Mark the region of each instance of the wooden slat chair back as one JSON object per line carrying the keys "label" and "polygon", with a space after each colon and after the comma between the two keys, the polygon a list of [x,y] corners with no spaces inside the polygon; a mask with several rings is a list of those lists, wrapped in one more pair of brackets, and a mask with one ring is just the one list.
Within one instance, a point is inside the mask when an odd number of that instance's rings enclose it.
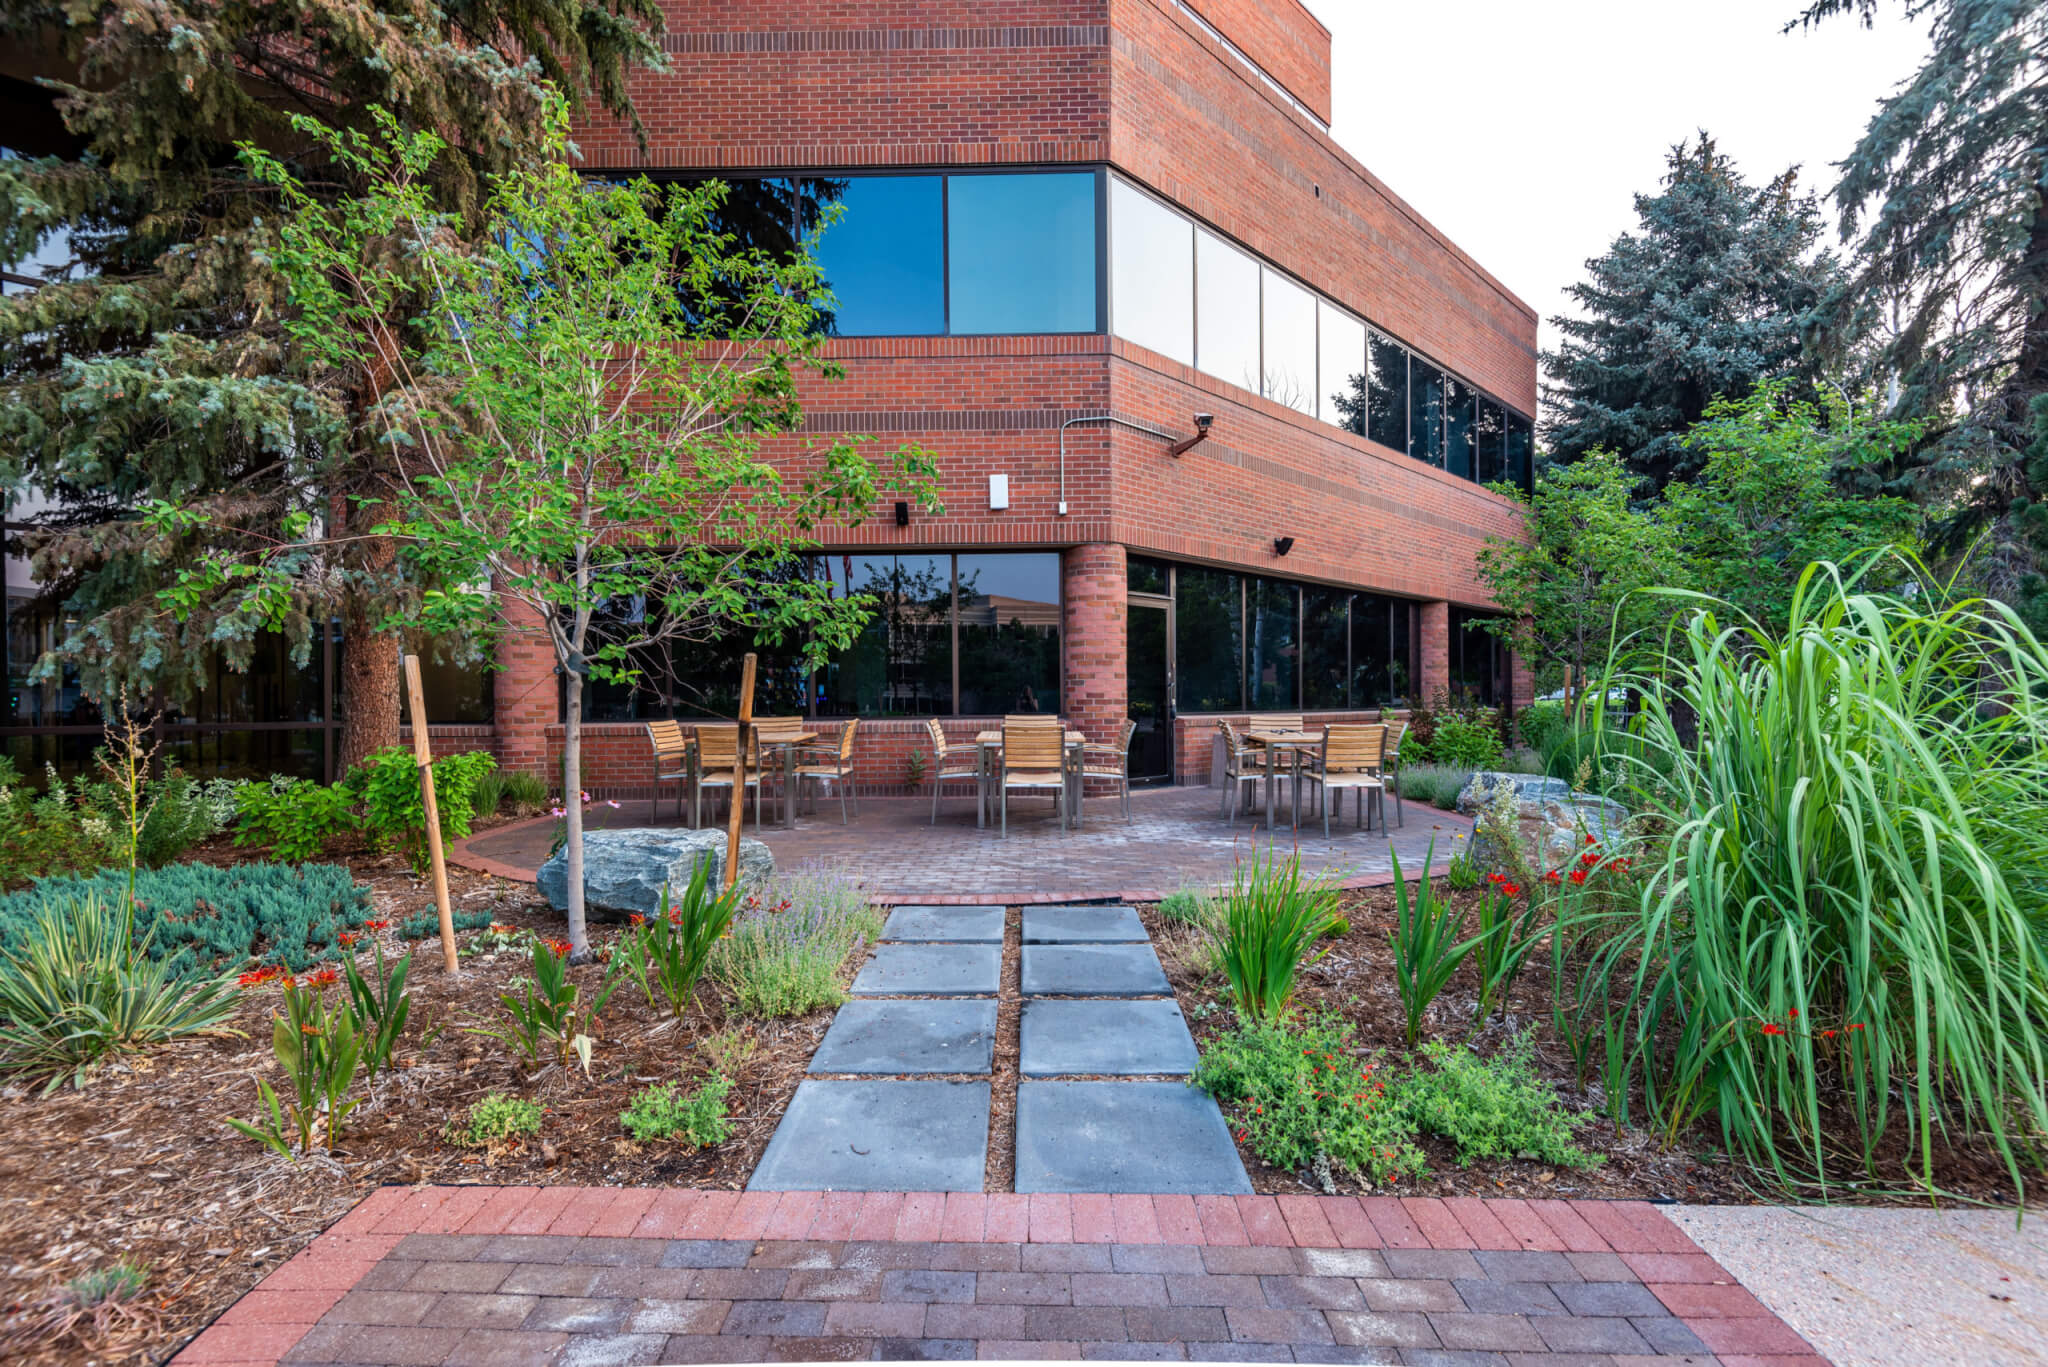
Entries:
{"label": "wooden slat chair back", "polygon": [[1250,729],[1258,731],[1287,732],[1299,732],[1305,730],[1303,714],[1270,713],[1254,715]]}
{"label": "wooden slat chair back", "polygon": [[1319,761],[1308,777],[1321,789],[1324,834],[1328,836],[1331,809],[1340,799],[1346,789],[1356,791],[1355,825],[1362,823],[1369,798],[1383,791],[1381,772],[1387,728],[1377,724],[1331,724],[1325,728]]}
{"label": "wooden slat chair back", "polygon": [[[701,825],[702,789],[730,789],[733,785],[733,771],[738,750],[738,726],[734,724],[701,724],[696,727],[699,759],[696,792],[693,799],[693,824]],[[746,767],[745,786],[754,792],[757,827],[761,820],[761,797],[757,748],[749,747],[755,750]],[[733,800],[741,800],[740,795],[734,795]]]}
{"label": "wooden slat chair back", "polygon": [[654,815],[658,818],[660,788],[663,783],[673,780],[677,783],[677,817],[681,819],[684,796],[684,784],[688,777],[689,742],[681,726],[673,720],[656,720],[645,723],[655,762],[655,780],[653,793]]}
{"label": "wooden slat chair back", "polygon": [[813,810],[815,810],[816,788],[825,785],[836,786],[842,809],[842,825],[849,824],[849,803],[857,811],[857,796],[853,790],[853,752],[859,718],[849,718],[841,723],[837,740],[829,745],[807,747],[798,753],[795,774],[799,790],[808,785],[813,788]]}
{"label": "wooden slat chair back", "polygon": [[[1233,825],[1241,803],[1248,808],[1255,804],[1259,790],[1256,751],[1241,738],[1235,725],[1227,719],[1219,718],[1216,723],[1225,747],[1225,780],[1222,798],[1222,812]],[[1249,794],[1245,793],[1245,785],[1250,785]]]}
{"label": "wooden slat chair back", "polygon": [[1130,803],[1129,758],[1130,746],[1137,727],[1135,720],[1127,719],[1116,743],[1087,743],[1082,749],[1082,778],[1108,779],[1118,784],[1122,807],[1127,823],[1131,820]]}
{"label": "wooden slat chair back", "polygon": [[949,742],[938,719],[927,718],[927,726],[932,752],[932,807],[931,824],[936,825],[941,788],[944,782],[954,780],[980,781],[981,771],[979,747],[973,744]]}
{"label": "wooden slat chair back", "polygon": [[1006,721],[1002,727],[1003,751],[1000,787],[1001,828],[1004,838],[1007,833],[1007,794],[1012,789],[1051,789],[1055,796],[1056,813],[1064,826],[1066,808],[1065,727],[1058,717],[1031,716]]}

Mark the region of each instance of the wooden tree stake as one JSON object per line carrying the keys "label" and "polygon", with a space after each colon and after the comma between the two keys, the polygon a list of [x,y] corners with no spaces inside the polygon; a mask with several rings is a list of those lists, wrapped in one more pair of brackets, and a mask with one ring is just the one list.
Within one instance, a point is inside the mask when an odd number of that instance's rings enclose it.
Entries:
{"label": "wooden tree stake", "polygon": [[745,768],[751,729],[757,662],[757,656],[751,651],[744,656],[739,695],[737,736],[723,884],[728,889],[736,884],[745,792]]}
{"label": "wooden tree stake", "polygon": [[435,894],[445,970],[452,974],[460,971],[433,775],[431,751],[418,655],[404,655],[403,666],[414,738],[415,755],[420,777],[433,885]]}

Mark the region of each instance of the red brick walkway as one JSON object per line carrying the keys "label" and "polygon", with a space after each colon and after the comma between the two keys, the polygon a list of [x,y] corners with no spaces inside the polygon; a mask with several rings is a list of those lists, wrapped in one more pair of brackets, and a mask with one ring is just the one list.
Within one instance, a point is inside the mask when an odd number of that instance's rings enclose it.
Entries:
{"label": "red brick walkway", "polygon": [[1687,1363],[1733,1367],[1824,1367],[1823,1360],[1653,1206],[1638,1202],[1386,1198],[780,1193],[602,1188],[383,1187],[230,1309],[176,1358],[178,1364],[402,1364],[408,1367],[1024,1357],[1147,1360],[1400,1363],[1418,1367],[1640,1367]]}

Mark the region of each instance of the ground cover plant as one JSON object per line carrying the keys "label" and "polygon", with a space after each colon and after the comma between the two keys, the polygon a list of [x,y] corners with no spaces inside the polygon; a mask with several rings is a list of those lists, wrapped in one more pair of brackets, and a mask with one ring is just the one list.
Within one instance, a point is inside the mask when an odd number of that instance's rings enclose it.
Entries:
{"label": "ground cover plant", "polygon": [[1558,962],[1586,1028],[1605,1039],[1609,1099],[1625,1113],[1636,1095],[1651,1124],[1673,1129],[1693,1110],[1710,1111],[1727,1146],[1779,1181],[1833,1184],[1906,1169],[1933,1188],[1937,1150],[1967,1134],[1994,1149],[2016,1187],[2040,1167],[2039,1137],[2048,1131],[2048,652],[2009,609],[1993,601],[1948,598],[1932,574],[1911,567],[1923,590],[1912,599],[1868,590],[1864,573],[1890,559],[1880,554],[1848,566],[1812,565],[1801,578],[1784,622],[1756,623],[1709,599],[1679,598],[1686,615],[1654,647],[1653,667],[1613,668],[1606,685],[1639,691],[1641,761],[1622,756],[1626,791],[1650,822],[1622,879],[1562,879]]}
{"label": "ground cover plant", "polygon": [[715,1073],[695,1088],[684,1091],[674,1082],[653,1085],[636,1094],[628,1107],[619,1116],[621,1126],[637,1141],[648,1142],[677,1139],[694,1148],[707,1148],[724,1141],[732,1132],[727,1117],[726,1099],[733,1086],[729,1078]]}
{"label": "ground cover plant", "polygon": [[[228,868],[192,862],[134,874],[134,932],[151,957],[165,960],[177,974],[205,967],[233,967],[253,958],[297,971],[335,954],[342,934],[359,930],[373,915],[370,896],[345,867],[335,865],[243,864]],[[130,875],[127,869],[108,869],[93,875],[42,878],[29,889],[0,897],[0,947],[19,942],[46,909],[94,900],[118,907],[127,897]]]}
{"label": "ground cover plant", "polygon": [[727,937],[718,942],[707,963],[707,971],[743,1014],[769,1018],[803,1015],[844,1001],[844,966],[882,932],[882,918],[854,882],[822,866],[778,875],[763,892],[746,897]]}
{"label": "ground cover plant", "polygon": [[1573,1167],[1593,1166],[1602,1160],[1574,1143],[1574,1131],[1585,1122],[1563,1111],[1556,1090],[1535,1074],[1527,1035],[1517,1035],[1491,1057],[1437,1039],[1423,1046],[1421,1053],[1429,1066],[1405,1070],[1395,1077],[1390,1106],[1403,1126],[1442,1137],[1452,1145],[1461,1165],[1483,1158],[1524,1158]]}

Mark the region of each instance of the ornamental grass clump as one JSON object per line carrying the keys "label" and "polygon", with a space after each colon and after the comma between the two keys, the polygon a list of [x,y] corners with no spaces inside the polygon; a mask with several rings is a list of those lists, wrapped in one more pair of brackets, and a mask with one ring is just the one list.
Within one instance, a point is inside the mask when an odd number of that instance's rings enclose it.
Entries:
{"label": "ornamental grass clump", "polygon": [[1276,1019],[1291,1001],[1299,968],[1328,952],[1328,945],[1311,955],[1310,951],[1337,918],[1338,893],[1325,878],[1304,881],[1298,853],[1283,862],[1271,848],[1235,865],[1231,887],[1225,897],[1216,946],[1216,961],[1228,979],[1231,996],[1240,1017],[1250,1022]]}
{"label": "ornamental grass clump", "polygon": [[731,997],[739,1013],[764,1018],[801,1015],[838,1004],[846,997],[841,980],[845,963],[881,934],[882,918],[855,882],[844,875],[817,865],[778,876],[763,893],[749,896],[710,958],[707,972]]}
{"label": "ornamental grass clump", "polygon": [[1852,1173],[1873,1174],[1901,1136],[1918,1182],[1933,1185],[1936,1143],[1990,1142],[2019,1186],[2048,1128],[2048,649],[2000,602],[1949,598],[1921,565],[1907,564],[1909,577],[1933,590],[1910,598],[1866,591],[1860,583],[1889,552],[1845,567],[1816,563],[1801,576],[1784,624],[1756,624],[1718,601],[1673,593],[1689,610],[1638,669],[1612,664],[1592,708],[1625,689],[1640,694],[1640,760],[1625,758],[1626,802],[1647,818],[1626,900],[1595,894],[1599,870],[1559,900],[1579,1000],[1606,1012],[1605,1031],[1657,1123],[1704,1093],[1729,1146],[1782,1181],[1835,1182]]}

